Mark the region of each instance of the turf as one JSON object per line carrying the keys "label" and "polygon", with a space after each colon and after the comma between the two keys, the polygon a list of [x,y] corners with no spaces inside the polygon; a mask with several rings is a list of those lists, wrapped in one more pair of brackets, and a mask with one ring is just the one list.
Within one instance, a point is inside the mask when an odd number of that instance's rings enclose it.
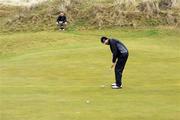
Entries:
{"label": "turf", "polygon": [[[77,31],[55,32],[49,32],[1,34],[0,37],[0,120],[178,120],[180,117],[180,60],[180,30],[163,30],[157,29],[139,30],[117,29],[114,30],[108,29],[107,30]],[[114,72],[110,69],[111,63],[111,54],[108,46],[104,46],[100,43],[99,39],[103,35],[109,35],[107,36],[121,39],[129,48],[130,54],[124,73],[123,82],[124,88],[120,90],[111,90],[110,85],[114,80]],[[100,87],[105,84],[105,87]]]}

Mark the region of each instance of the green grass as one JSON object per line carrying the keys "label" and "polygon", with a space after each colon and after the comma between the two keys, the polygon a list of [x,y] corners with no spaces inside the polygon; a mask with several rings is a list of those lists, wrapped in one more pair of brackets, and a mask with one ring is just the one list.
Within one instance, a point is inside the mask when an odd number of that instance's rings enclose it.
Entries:
{"label": "green grass", "polygon": [[[144,30],[137,30],[120,29],[110,30],[79,31],[55,32],[39,32],[35,33],[31,32],[24,33],[0,34],[0,120],[178,120],[180,117],[180,70],[180,30],[160,30],[156,29]],[[125,87],[121,90],[111,90],[110,85],[114,80],[114,71],[110,70],[111,60],[111,54],[108,46],[103,46],[99,41],[100,35],[107,35],[111,37],[120,38],[129,48],[130,54],[124,74],[123,81]],[[105,88],[101,88],[100,85],[105,85]],[[90,103],[85,103],[88,99]]]}

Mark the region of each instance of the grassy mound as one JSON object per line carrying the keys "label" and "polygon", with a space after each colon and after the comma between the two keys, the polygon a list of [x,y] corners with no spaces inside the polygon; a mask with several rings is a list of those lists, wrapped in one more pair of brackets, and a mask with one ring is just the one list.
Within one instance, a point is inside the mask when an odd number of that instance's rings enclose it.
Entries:
{"label": "grassy mound", "polygon": [[112,0],[103,0],[94,2],[94,0],[55,0],[53,1],[44,3],[37,6],[28,7],[24,7],[18,8],[14,14],[6,14],[1,10],[0,14],[3,19],[3,25],[1,25],[5,31],[25,31],[29,30],[31,31],[48,30],[52,30],[56,29],[55,24],[56,19],[59,11],[64,11],[67,15],[69,23],[69,29],[73,29],[77,28],[83,29],[92,28],[115,27],[113,26],[128,27],[152,26],[167,25],[175,26],[179,27],[180,19],[180,15],[179,4],[177,0],[176,4],[170,2],[174,0],[161,0],[159,1],[155,0],[151,1],[149,0],[145,1],[125,0],[124,1],[118,0],[110,1]]}

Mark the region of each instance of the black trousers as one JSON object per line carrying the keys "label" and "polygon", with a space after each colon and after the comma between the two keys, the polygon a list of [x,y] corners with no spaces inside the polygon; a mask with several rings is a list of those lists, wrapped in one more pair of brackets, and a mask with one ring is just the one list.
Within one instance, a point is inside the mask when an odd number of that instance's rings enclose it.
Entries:
{"label": "black trousers", "polygon": [[66,25],[65,24],[64,22],[59,22],[58,27],[59,25],[59,29],[64,29]]}
{"label": "black trousers", "polygon": [[115,68],[115,72],[116,84],[117,86],[121,86],[122,84],[122,75],[126,62],[128,58],[128,53],[124,53],[122,54],[118,57],[118,58]]}

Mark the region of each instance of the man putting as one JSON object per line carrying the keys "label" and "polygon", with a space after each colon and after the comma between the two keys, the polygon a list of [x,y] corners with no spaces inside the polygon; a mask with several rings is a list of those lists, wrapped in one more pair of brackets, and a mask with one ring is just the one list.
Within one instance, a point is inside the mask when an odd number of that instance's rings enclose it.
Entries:
{"label": "man putting", "polygon": [[115,79],[116,79],[115,83],[112,84],[112,89],[117,89],[122,88],[122,75],[126,62],[128,58],[128,50],[125,45],[121,42],[115,39],[111,39],[106,37],[101,37],[101,42],[105,45],[110,45],[110,48],[113,55],[112,62],[113,63],[111,67],[112,68],[114,68],[115,65]]}

